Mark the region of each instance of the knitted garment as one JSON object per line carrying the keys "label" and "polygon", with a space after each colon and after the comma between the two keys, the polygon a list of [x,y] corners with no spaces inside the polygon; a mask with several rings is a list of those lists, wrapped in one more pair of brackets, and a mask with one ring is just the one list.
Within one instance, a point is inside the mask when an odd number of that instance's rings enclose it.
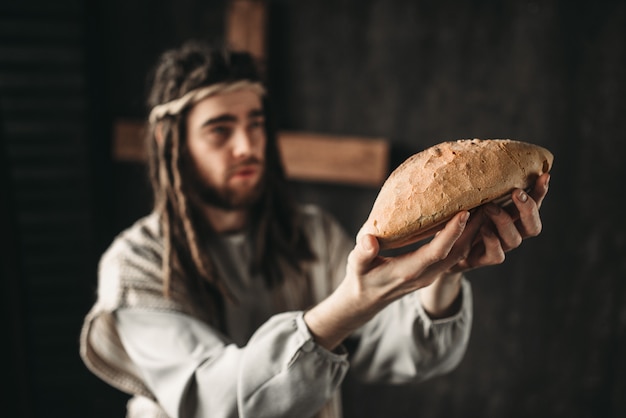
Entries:
{"label": "knitted garment", "polygon": [[[185,287],[177,280],[172,281],[171,298],[164,298],[161,260],[164,248],[158,214],[152,213],[121,233],[101,258],[100,262],[97,300],[85,319],[80,338],[80,354],[87,367],[104,381],[124,392],[147,398],[139,402],[131,402],[129,406],[140,404],[145,409],[155,397],[151,390],[146,386],[140,372],[127,354],[117,331],[114,314],[118,309],[139,308],[182,313],[202,321],[206,319],[202,309],[188,302],[190,298]],[[305,309],[325,298],[343,277],[345,270],[345,260],[352,244],[338,224],[319,209],[312,206],[301,207],[304,230],[318,238],[311,242],[317,244],[314,249],[318,260],[310,266],[309,275],[317,278],[312,284],[304,281],[285,280],[282,286],[274,291],[274,298],[283,310]]]}

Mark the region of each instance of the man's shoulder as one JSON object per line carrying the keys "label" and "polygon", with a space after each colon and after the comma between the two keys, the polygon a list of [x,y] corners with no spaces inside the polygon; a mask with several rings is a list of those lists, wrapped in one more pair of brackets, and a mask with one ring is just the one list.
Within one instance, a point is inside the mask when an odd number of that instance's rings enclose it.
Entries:
{"label": "man's shoulder", "polygon": [[158,213],[153,212],[137,220],[131,225],[123,230],[115,237],[114,242],[122,240],[156,240],[161,238],[161,228]]}
{"label": "man's shoulder", "polygon": [[297,206],[298,213],[305,217],[318,217],[322,215],[324,211],[321,207],[316,204],[310,203],[302,203]]}
{"label": "man's shoulder", "polygon": [[101,262],[116,260],[118,261],[135,259],[140,258],[144,259],[148,258],[154,261],[160,260],[162,256],[163,246],[163,241],[158,213],[152,213],[139,219],[129,227],[122,231],[115,237],[110,245],[101,258]]}
{"label": "man's shoulder", "polygon": [[151,214],[138,220],[128,228],[119,233],[101,257],[98,268],[98,304],[101,309],[112,310],[122,307],[138,306],[185,311],[185,306],[163,297],[163,265],[164,246],[160,223],[159,214]]}
{"label": "man's shoulder", "polygon": [[338,223],[331,213],[322,207],[316,204],[310,203],[306,203],[298,205],[298,212],[301,225],[310,233],[315,231],[319,232],[320,229],[327,230],[331,226],[338,225]]}
{"label": "man's shoulder", "polygon": [[315,204],[303,204],[299,206],[301,218],[305,229],[310,236],[321,236],[327,239],[340,235],[341,236],[345,236],[346,232],[343,226],[335,217],[332,213],[320,206]]}

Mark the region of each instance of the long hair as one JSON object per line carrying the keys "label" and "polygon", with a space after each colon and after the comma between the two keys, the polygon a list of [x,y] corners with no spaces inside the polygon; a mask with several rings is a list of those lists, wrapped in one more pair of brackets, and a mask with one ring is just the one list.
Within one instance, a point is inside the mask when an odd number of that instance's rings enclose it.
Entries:
{"label": "long hair", "polygon": [[[186,117],[189,109],[184,109],[180,114],[166,116],[150,126],[148,132],[150,176],[154,194],[154,210],[159,213],[164,240],[163,268],[165,297],[171,297],[174,281],[180,281],[208,312],[210,320],[219,320],[225,299],[232,298],[224,278],[219,276],[203,244],[209,234],[214,233],[199,215],[199,211],[187,192],[190,182],[183,166],[186,160]],[[261,273],[270,287],[280,284],[284,278],[280,266],[286,263],[301,273],[304,263],[314,258],[305,234],[298,226],[298,213],[294,202],[290,195],[280,157],[268,99],[264,97],[263,102],[266,124],[266,190],[251,212],[255,252],[252,273]],[[250,54],[213,48],[193,40],[184,44],[181,48],[168,51],[162,55],[154,71],[148,101],[149,108],[181,97],[192,90],[217,83],[243,80],[262,81]]]}

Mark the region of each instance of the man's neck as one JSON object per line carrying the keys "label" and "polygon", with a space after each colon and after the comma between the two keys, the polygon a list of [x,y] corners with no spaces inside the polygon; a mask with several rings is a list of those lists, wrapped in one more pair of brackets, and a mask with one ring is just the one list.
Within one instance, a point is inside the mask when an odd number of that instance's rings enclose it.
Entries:
{"label": "man's neck", "polygon": [[240,231],[246,227],[248,219],[248,211],[244,209],[233,210],[218,208],[214,206],[204,205],[200,208],[205,219],[217,233],[222,233]]}

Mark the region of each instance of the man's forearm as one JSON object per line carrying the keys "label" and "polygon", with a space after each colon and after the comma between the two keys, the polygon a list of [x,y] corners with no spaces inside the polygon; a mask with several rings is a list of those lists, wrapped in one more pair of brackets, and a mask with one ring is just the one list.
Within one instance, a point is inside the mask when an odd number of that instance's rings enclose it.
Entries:
{"label": "man's forearm", "polygon": [[460,293],[461,289],[462,273],[455,273],[451,274],[444,274],[428,286],[417,290],[423,307],[426,312],[431,318],[436,319],[448,317],[454,314],[458,311]]}
{"label": "man's forearm", "polygon": [[[346,292],[353,293],[347,287],[344,282],[327,298],[309,310],[304,315],[304,320],[315,340],[319,345],[331,351],[341,344],[343,340],[374,316],[381,309],[371,305],[368,309],[356,295],[347,296]],[[348,302],[351,299],[353,303]]]}

